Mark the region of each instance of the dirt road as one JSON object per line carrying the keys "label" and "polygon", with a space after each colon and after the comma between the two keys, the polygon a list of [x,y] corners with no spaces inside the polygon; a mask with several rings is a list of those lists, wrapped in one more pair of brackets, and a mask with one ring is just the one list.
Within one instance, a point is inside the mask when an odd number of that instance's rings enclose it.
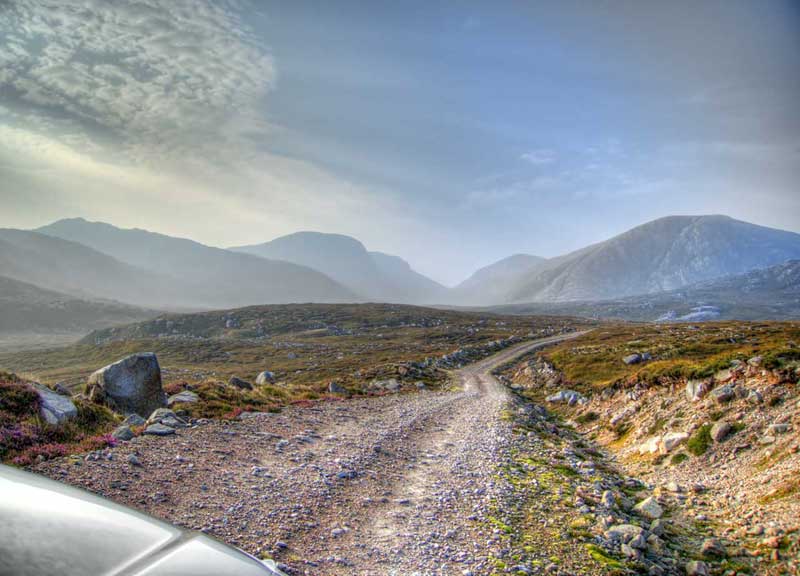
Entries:
{"label": "dirt road", "polygon": [[[96,460],[62,459],[41,464],[36,471],[89,489],[184,526],[208,532],[255,555],[276,558],[290,573],[322,575],[489,574],[498,559],[507,554],[500,532],[489,520],[494,505],[512,496],[509,483],[498,480],[497,469],[510,461],[513,436],[507,414],[512,402],[505,388],[490,374],[497,367],[536,348],[575,335],[567,335],[519,345],[455,372],[463,385],[460,391],[393,395],[289,408],[278,414],[260,414],[235,423],[205,423],[166,438],[139,437]],[[138,463],[130,464],[132,454]]]}

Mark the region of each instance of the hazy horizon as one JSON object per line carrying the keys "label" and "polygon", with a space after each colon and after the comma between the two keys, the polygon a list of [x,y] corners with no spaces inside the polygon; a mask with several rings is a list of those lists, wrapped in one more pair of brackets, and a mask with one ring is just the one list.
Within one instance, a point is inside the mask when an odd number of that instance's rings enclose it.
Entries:
{"label": "hazy horizon", "polygon": [[606,239],[645,222],[668,215],[717,214],[800,233],[800,120],[796,104],[800,90],[800,6],[793,2],[724,2],[649,4],[622,1],[593,6],[572,2],[547,4],[415,3],[364,6],[200,1],[152,2],[9,2],[0,4],[0,191],[2,227],[35,228],[62,218],[78,217],[187,238],[218,247],[260,243],[300,230],[345,234],[361,240],[369,249],[402,256],[418,271],[449,286],[458,283],[476,269],[517,252],[553,257]]}

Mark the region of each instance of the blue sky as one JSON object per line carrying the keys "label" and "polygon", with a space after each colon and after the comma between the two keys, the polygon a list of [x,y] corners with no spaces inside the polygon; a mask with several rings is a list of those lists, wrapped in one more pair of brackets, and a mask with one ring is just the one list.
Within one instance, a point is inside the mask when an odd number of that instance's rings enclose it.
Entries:
{"label": "blue sky", "polygon": [[31,1],[0,7],[0,195],[4,201],[0,226],[35,226],[60,217],[79,216],[185,236],[219,246],[259,242],[303,228],[355,235],[371,249],[397,253],[437,280],[453,284],[478,267],[517,251],[553,256],[611,236],[645,221],[669,214],[718,213],[800,232],[800,5],[793,1],[647,2],[206,2],[198,0],[118,2]]}

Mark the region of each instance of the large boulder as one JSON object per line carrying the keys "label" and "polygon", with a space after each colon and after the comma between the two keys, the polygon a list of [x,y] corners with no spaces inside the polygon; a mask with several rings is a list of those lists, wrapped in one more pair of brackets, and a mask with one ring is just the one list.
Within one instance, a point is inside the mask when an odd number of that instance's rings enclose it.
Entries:
{"label": "large boulder", "polygon": [[49,424],[56,425],[60,424],[77,416],[77,409],[71,399],[54,391],[47,387],[37,383],[31,383],[31,385],[39,397],[40,409],[40,414],[45,421]]}
{"label": "large boulder", "polygon": [[133,413],[144,415],[150,414],[155,409],[166,405],[167,397],[162,388],[161,373],[156,355],[152,353],[137,353],[98,370],[91,375],[86,386],[86,393],[90,400],[106,404],[113,409],[126,414]]}

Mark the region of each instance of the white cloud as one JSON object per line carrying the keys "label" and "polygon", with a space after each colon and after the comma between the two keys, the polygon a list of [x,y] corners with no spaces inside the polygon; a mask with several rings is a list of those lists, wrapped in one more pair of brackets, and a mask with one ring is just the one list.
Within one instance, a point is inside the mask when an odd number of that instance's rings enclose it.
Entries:
{"label": "white cloud", "polygon": [[535,149],[524,153],[521,155],[521,159],[534,165],[540,166],[554,163],[556,159],[554,151],[549,149]]}

